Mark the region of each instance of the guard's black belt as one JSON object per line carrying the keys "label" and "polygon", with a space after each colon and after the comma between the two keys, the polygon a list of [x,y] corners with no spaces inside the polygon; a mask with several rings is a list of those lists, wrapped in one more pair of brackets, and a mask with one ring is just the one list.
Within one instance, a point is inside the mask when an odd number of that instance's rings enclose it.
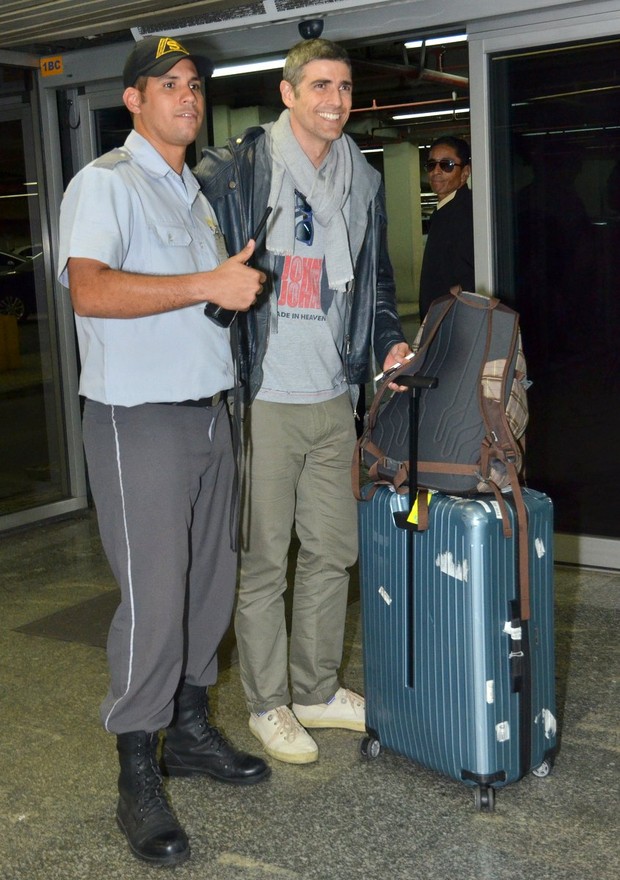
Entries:
{"label": "guard's black belt", "polygon": [[162,402],[166,405],[177,406],[185,406],[207,408],[216,406],[221,401],[226,400],[227,392],[225,391],[221,391],[210,397],[196,399],[192,399],[181,401]]}

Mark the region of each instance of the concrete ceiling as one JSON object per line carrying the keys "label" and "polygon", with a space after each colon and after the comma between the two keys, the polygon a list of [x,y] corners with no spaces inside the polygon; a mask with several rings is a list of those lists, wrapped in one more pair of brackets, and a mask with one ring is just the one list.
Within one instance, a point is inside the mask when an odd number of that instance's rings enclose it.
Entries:
{"label": "concrete ceiling", "polygon": [[239,5],[239,0],[2,0],[0,11],[0,48],[12,50],[22,48],[39,54],[80,48],[88,43],[104,42],[117,38],[126,39],[131,28],[140,25],[164,24],[181,17],[229,10]]}
{"label": "concrete ceiling", "polygon": [[[445,44],[405,50],[405,39],[445,36],[464,30],[465,21],[542,5],[519,0],[460,0],[459,4],[424,0],[185,0],[2,0],[0,7],[0,61],[2,51],[40,56],[129,41],[151,33],[172,33],[192,48],[192,40],[217,63],[284,52],[301,37],[298,28],[301,20],[322,19],[324,36],[346,45],[353,61],[354,111],[370,142],[432,137],[441,133],[468,134],[469,117],[458,118],[453,111],[469,106],[467,43]],[[275,72],[211,80],[210,89],[213,102],[235,108],[247,106],[279,106],[280,70]],[[526,85],[533,97],[547,90],[566,94],[566,100],[589,107],[597,91],[581,94],[578,87],[580,72],[572,67],[548,67],[545,60],[539,75]],[[392,119],[396,105],[410,110],[453,110],[446,120],[396,125]],[[610,88],[617,82],[617,43],[613,43],[594,78],[599,87]],[[583,79],[587,81],[593,73],[587,64]],[[461,15],[461,20],[447,20],[448,15]],[[558,0],[543,5],[549,10]],[[539,101],[543,116],[545,102]],[[564,0],[564,8],[574,3]]]}
{"label": "concrete ceiling", "polygon": [[[10,51],[13,57],[21,52],[36,56],[70,52],[139,38],[150,33],[171,33],[190,48],[196,47],[209,54],[217,64],[271,54],[285,55],[286,49],[300,39],[299,21],[320,20],[324,26],[322,35],[346,45],[353,59],[354,105],[364,129],[375,129],[380,141],[399,138],[398,131],[387,132],[382,129],[395,111],[363,113],[364,107],[421,104],[426,109],[429,101],[439,101],[438,108],[468,105],[467,44],[423,50],[404,50],[404,39],[417,37],[427,0],[258,0],[250,3],[239,0],[2,0],[0,7],[0,50]],[[279,90],[280,70],[273,72],[212,80],[210,87],[212,101],[234,108],[249,106],[280,107]],[[467,134],[468,120],[459,120],[458,133]],[[460,25],[443,22],[448,33]],[[410,10],[419,10],[414,27]],[[451,131],[455,133],[455,118],[450,120]],[[394,32],[376,34],[383,27]],[[424,31],[437,36],[437,28]]]}

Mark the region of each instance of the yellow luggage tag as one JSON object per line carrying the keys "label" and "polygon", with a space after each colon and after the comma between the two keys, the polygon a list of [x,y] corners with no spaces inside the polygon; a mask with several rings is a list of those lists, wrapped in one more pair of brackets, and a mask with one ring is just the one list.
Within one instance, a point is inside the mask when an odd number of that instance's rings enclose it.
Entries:
{"label": "yellow luggage tag", "polygon": [[417,525],[418,523],[418,499],[420,495],[420,491],[426,492],[427,506],[428,508],[430,505],[431,497],[433,493],[431,490],[421,490],[416,493],[416,497],[414,503],[410,512],[407,518],[407,522]]}

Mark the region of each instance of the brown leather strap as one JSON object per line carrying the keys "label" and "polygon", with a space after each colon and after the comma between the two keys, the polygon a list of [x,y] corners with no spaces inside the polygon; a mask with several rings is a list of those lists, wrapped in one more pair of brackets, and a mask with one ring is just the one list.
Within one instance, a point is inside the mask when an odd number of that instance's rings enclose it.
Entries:
{"label": "brown leather strap", "polygon": [[424,531],[428,529],[429,523],[429,495],[428,490],[424,489],[418,491],[417,496],[418,524],[417,522],[418,531]]}
{"label": "brown leather strap", "polygon": [[530,600],[529,552],[528,517],[516,468],[512,462],[507,462],[506,466],[508,470],[512,492],[516,510],[516,515],[518,526],[518,548],[521,620],[529,620],[531,615]]}
{"label": "brown leather strap", "polygon": [[424,473],[443,473],[468,476],[480,474],[480,467],[476,464],[461,464],[449,462],[418,461],[418,471]]}
{"label": "brown leather strap", "polygon": [[460,285],[457,285],[450,288],[450,294],[458,300],[466,302],[468,306],[483,310],[491,310],[500,305],[500,300],[491,296],[487,296],[479,301],[469,297],[465,298],[460,294],[464,293]]}

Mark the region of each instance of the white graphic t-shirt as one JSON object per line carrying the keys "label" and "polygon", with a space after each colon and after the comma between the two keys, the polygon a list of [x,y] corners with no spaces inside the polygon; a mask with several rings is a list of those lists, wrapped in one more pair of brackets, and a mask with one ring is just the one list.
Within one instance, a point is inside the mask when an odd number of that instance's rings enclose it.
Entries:
{"label": "white graphic t-shirt", "polygon": [[343,394],[347,390],[341,354],[344,344],[344,323],[347,294],[329,290],[324,269],[323,228],[312,218],[310,241],[295,241],[295,254],[277,259],[274,283],[278,295],[277,308],[277,327],[272,327],[263,366],[264,379],[257,397],[271,402],[308,403],[324,401]]}

